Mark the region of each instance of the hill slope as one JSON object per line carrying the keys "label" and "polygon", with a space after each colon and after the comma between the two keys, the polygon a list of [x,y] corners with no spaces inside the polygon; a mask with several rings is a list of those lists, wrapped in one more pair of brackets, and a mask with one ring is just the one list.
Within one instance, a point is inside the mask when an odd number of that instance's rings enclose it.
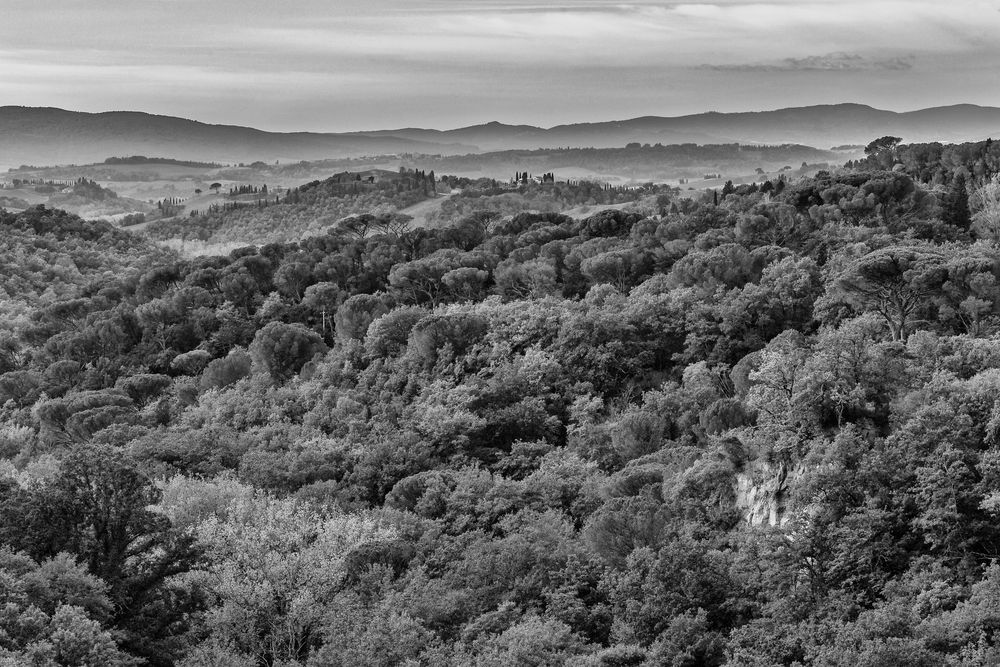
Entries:
{"label": "hill slope", "polygon": [[245,127],[207,124],[185,119],[134,112],[83,113],[51,108],[0,107],[0,167],[27,164],[82,163],[99,161],[111,155],[157,155],[176,158],[230,162],[301,160],[409,152],[450,155],[502,150],[570,147],[621,147],[630,142],[671,144],[690,143],[794,143],[826,148],[840,144],[865,144],[874,137],[890,134],[901,136],[906,142],[953,142],[977,140],[1000,134],[1000,108],[960,105],[900,113],[854,104],[839,104],[742,113],[707,113],[676,117],[651,116],[619,121],[563,125],[550,128],[507,125],[495,122],[444,131],[412,128],[350,133],[272,133]]}
{"label": "hill slope", "polygon": [[337,156],[351,156],[402,152],[459,153],[475,150],[475,146],[450,146],[406,138],[365,136],[356,134],[274,133],[245,127],[207,124],[180,118],[125,111],[92,114],[58,109],[7,106],[0,108],[0,163],[9,167],[24,164],[88,163],[103,160],[109,156],[142,154],[185,159],[231,162],[318,159]]}
{"label": "hill slope", "polygon": [[513,126],[493,123],[446,131],[404,129],[367,133],[371,136],[396,136],[415,140],[474,144],[484,151],[516,148],[593,147],[619,147],[631,142],[672,144],[683,143],[799,143],[823,148],[843,144],[865,144],[874,137],[890,134],[901,136],[907,142],[954,142],[978,140],[1000,133],[1000,109],[970,105],[939,107],[903,113],[881,110],[858,104],[839,104],[780,109],[772,111],[736,113],[707,113],[675,117],[650,116],[618,121],[562,125],[547,129],[528,126]]}

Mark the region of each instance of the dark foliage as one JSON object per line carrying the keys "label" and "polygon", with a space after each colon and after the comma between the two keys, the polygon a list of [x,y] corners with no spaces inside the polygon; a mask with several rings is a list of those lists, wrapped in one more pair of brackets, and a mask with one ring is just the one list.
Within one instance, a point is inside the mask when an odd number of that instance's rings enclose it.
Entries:
{"label": "dark foliage", "polygon": [[[474,208],[446,228],[409,230],[381,212],[364,212],[318,236],[239,249],[223,257],[178,258],[111,227],[40,207],[0,217],[5,318],[0,338],[0,660],[16,664],[129,664],[132,657],[163,665],[556,665],[985,665],[998,663],[1000,568],[1000,254],[994,145],[908,146],[886,137],[849,168],[681,197],[676,191],[645,192],[653,207],[603,211],[578,219],[550,212]],[[300,187],[297,196],[313,205],[359,183],[356,179]],[[455,196],[470,203],[505,194]]]}

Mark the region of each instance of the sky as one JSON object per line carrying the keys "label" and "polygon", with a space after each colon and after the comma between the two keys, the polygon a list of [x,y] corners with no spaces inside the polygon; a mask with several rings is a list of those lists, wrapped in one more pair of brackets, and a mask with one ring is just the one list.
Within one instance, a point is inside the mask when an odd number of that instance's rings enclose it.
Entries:
{"label": "sky", "polygon": [[276,131],[347,131],[411,127],[454,128],[491,121],[542,126],[653,115],[673,116],[712,111],[753,111],[805,105],[855,102],[898,111],[961,103],[1000,106],[1000,4],[997,0],[718,0],[710,2],[479,0],[211,0],[44,0],[33,2],[0,1],[0,105],[49,106],[82,111],[136,110]]}

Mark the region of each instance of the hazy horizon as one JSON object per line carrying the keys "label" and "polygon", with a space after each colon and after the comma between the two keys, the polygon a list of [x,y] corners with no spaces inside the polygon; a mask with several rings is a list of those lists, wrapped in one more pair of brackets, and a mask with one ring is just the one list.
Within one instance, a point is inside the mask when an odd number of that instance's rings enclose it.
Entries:
{"label": "hazy horizon", "polygon": [[449,131],[482,126],[497,122],[507,126],[532,126],[545,130],[552,129],[563,125],[586,124],[595,124],[609,122],[624,122],[645,117],[683,117],[714,113],[726,114],[735,113],[763,113],[780,111],[795,108],[815,108],[825,106],[842,106],[857,105],[868,106],[879,111],[885,111],[903,114],[935,108],[943,108],[965,106],[976,106],[982,108],[1000,108],[1000,105],[982,105],[960,102],[923,107],[907,108],[897,108],[876,107],[855,101],[846,100],[842,102],[811,105],[807,104],[793,106],[725,111],[714,109],[706,109],[702,111],[683,114],[644,114],[636,116],[604,117],[547,125],[528,122],[518,123],[510,123],[494,118],[486,118],[466,125],[446,126],[417,125],[403,126],[366,127],[343,131],[310,128],[306,127],[274,130],[264,127],[221,121],[209,121],[195,117],[141,109],[109,109],[97,110],[75,109],[50,105],[43,106],[23,105],[4,105],[9,106],[37,109],[50,108],[73,113],[99,114],[106,113],[140,113],[157,116],[184,119],[208,125],[242,127],[249,129],[280,133],[306,133],[323,134],[379,132],[398,130],[430,130]]}
{"label": "hazy horizon", "polygon": [[930,0],[828,3],[815,1],[617,2],[586,0],[548,4],[519,0],[504,3],[476,0],[458,8],[441,0],[382,0],[346,7],[308,0],[291,8],[224,0],[205,6],[186,0],[138,4],[115,0],[96,6],[76,0],[57,0],[44,6],[20,5],[0,27],[0,104],[55,107],[88,112],[131,110],[276,131],[342,132],[411,127],[450,129],[492,121],[540,126],[657,116],[762,110],[850,102],[896,111],[965,103],[1000,107],[995,71],[1000,67],[1000,46],[990,36],[1000,28],[1000,9],[985,1],[961,0],[944,5]]}

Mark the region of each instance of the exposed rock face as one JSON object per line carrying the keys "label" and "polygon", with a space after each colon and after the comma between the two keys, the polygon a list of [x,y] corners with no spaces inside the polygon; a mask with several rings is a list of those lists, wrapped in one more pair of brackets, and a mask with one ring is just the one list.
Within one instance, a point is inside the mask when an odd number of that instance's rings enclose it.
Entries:
{"label": "exposed rock face", "polygon": [[736,505],[743,513],[744,521],[751,526],[779,526],[784,524],[787,519],[787,503],[789,487],[789,471],[785,463],[772,463],[755,461],[744,470],[737,473],[735,485]]}

